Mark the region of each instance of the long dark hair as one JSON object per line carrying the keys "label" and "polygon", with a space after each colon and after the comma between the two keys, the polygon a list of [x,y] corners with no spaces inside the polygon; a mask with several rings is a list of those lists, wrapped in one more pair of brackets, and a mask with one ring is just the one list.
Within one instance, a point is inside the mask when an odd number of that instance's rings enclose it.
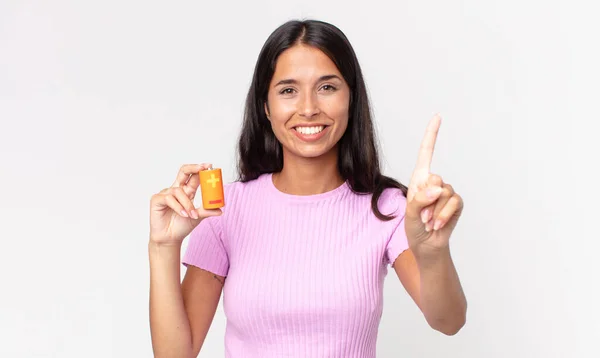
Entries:
{"label": "long dark hair", "polygon": [[407,187],[390,177],[384,176],[381,172],[369,101],[361,69],[354,51],[349,41],[340,29],[328,23],[315,20],[293,20],[285,23],[276,29],[266,41],[258,57],[251,84],[247,95],[243,125],[238,144],[238,181],[245,182],[258,178],[261,174],[279,172],[283,169],[283,153],[281,144],[275,136],[266,115],[264,106],[267,100],[268,89],[274,73],[277,59],[283,51],[297,44],[304,44],[321,50],[335,63],[350,88],[350,101],[348,127],[338,144],[338,168],[343,179],[347,181],[353,192],[360,194],[373,194],[371,205],[375,215],[382,220],[390,220],[394,217],[380,213],[377,203],[385,188],[400,188],[406,197]]}

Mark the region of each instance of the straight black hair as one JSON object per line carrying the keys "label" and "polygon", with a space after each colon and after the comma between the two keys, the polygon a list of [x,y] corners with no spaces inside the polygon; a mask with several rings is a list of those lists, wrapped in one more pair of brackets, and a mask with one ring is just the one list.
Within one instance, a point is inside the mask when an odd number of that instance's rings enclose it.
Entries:
{"label": "straight black hair", "polygon": [[359,194],[372,194],[371,206],[374,213],[381,220],[391,220],[393,216],[382,214],[376,204],[385,188],[399,188],[406,197],[408,188],[391,177],[384,176],[381,172],[370,106],[366,88],[359,63],[351,44],[341,30],[331,24],[315,20],[293,20],[285,23],[276,29],[266,41],[258,57],[245,105],[244,119],[238,145],[238,181],[245,182],[258,178],[261,174],[279,172],[283,169],[283,153],[281,144],[274,134],[266,115],[264,106],[267,101],[268,89],[274,73],[277,59],[282,52],[297,44],[304,44],[322,50],[335,64],[350,87],[350,101],[348,127],[338,143],[338,169],[343,179],[347,181],[352,191]]}

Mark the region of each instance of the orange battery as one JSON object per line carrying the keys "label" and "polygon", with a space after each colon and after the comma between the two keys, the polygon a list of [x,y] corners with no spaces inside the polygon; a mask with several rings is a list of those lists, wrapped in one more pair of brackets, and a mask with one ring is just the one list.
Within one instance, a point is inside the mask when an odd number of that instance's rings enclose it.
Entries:
{"label": "orange battery", "polygon": [[210,168],[206,170],[202,170],[199,172],[201,193],[202,197],[203,207],[205,209],[217,209],[225,206],[224,199],[223,183],[221,169],[217,168],[217,169]]}

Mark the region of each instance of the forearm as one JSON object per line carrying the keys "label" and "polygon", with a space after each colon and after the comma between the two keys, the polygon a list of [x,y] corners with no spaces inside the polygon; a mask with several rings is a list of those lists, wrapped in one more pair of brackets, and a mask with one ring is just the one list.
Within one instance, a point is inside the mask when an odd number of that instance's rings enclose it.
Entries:
{"label": "forearm", "polygon": [[466,313],[467,305],[465,296],[456,270],[452,261],[449,249],[448,248],[432,253],[416,253],[415,256],[420,272],[420,305],[426,319],[431,327],[443,333],[450,335],[457,333],[464,324],[466,319]]}
{"label": "forearm", "polygon": [[149,243],[150,281],[150,324],[153,348],[155,357],[192,357],[192,342],[190,326],[183,301],[180,280],[180,257],[181,245],[161,246]]}

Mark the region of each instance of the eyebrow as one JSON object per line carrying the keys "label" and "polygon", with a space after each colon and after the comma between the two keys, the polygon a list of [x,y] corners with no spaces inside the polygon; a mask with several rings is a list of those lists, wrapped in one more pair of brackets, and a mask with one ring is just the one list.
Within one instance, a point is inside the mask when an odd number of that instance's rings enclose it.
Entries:
{"label": "eyebrow", "polygon": [[[298,82],[297,80],[293,79],[284,79],[275,84],[275,87],[280,85],[297,84]],[[318,80],[318,82],[325,81],[333,79],[337,79],[341,81],[340,77],[336,75],[332,74],[331,75],[327,75],[321,76]]]}

